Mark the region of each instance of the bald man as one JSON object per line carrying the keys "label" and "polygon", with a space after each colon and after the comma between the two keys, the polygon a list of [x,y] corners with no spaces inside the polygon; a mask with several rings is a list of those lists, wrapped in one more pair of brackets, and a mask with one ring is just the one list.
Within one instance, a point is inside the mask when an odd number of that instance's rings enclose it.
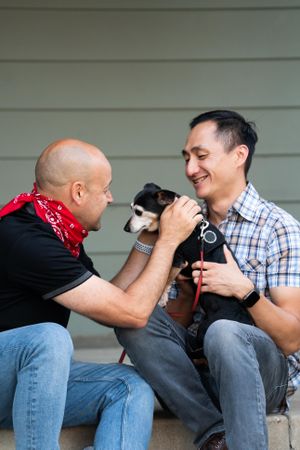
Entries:
{"label": "bald man", "polygon": [[[110,189],[112,179],[111,166],[102,152],[95,146],[73,139],[56,141],[44,150],[36,164],[36,181],[32,192],[19,195],[0,210],[0,400],[0,428],[14,428],[17,450],[59,450],[59,435],[61,427],[96,423],[97,429],[93,446],[97,450],[147,450],[151,434],[153,406],[153,392],[132,367],[124,365],[80,363],[72,360],[72,341],[66,329],[71,310],[104,324],[112,326],[140,328],[145,326],[165,286],[176,247],[187,238],[201,218],[196,202],[184,196],[167,208],[162,216],[160,233],[151,256],[141,272],[143,254],[133,250],[124,266],[112,282],[102,280],[84,250],[82,242],[89,232],[99,230],[101,217],[105,209],[113,200]],[[135,280],[129,283],[128,276],[133,273]]]}

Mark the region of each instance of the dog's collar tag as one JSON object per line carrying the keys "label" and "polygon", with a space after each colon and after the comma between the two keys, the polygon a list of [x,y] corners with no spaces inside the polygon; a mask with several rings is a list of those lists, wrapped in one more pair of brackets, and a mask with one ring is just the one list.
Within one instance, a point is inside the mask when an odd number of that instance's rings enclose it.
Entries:
{"label": "dog's collar tag", "polygon": [[217,236],[215,232],[210,230],[207,230],[203,235],[203,239],[206,243],[211,244],[215,243],[217,240]]}
{"label": "dog's collar tag", "polygon": [[203,220],[200,225],[200,234],[198,238],[199,240],[203,240],[205,242],[209,244],[212,244],[216,242],[217,240],[217,236],[215,232],[211,230],[204,231],[209,227],[209,222],[205,220]]}

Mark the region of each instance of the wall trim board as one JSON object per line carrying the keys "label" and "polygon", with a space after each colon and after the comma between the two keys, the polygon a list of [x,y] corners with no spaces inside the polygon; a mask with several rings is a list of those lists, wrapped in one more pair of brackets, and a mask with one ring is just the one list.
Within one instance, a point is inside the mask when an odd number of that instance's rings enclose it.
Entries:
{"label": "wall trim board", "polygon": [[13,9],[62,10],[113,10],[117,9],[126,11],[131,9],[138,10],[149,11],[157,10],[161,11],[166,10],[209,10],[246,9],[250,10],[255,9],[292,9],[300,7],[300,0],[214,0],[213,2],[210,0],[171,0],[142,0],[66,0],[44,0],[42,3],[41,0],[0,0],[0,9]]}

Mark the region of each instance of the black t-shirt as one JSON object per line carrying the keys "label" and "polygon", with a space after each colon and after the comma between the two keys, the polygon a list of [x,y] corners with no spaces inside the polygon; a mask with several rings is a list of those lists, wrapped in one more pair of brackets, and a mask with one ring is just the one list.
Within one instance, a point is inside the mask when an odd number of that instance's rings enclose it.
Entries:
{"label": "black t-shirt", "polygon": [[27,204],[21,209],[0,219],[0,331],[43,322],[54,322],[66,327],[70,316],[70,310],[54,301],[52,298],[81,284],[94,274],[99,275],[94,268],[91,260],[86,254],[82,245],[79,258],[75,258],[56,235],[50,224],[44,223],[35,213],[31,204]]}

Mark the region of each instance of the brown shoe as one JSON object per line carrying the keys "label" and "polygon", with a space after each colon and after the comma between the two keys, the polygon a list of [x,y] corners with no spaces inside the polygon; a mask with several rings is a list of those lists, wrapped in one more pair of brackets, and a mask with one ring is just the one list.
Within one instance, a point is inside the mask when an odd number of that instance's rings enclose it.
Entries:
{"label": "brown shoe", "polygon": [[199,450],[228,450],[225,439],[225,432],[220,432],[222,433],[218,433],[214,434],[207,439],[203,445]]}

